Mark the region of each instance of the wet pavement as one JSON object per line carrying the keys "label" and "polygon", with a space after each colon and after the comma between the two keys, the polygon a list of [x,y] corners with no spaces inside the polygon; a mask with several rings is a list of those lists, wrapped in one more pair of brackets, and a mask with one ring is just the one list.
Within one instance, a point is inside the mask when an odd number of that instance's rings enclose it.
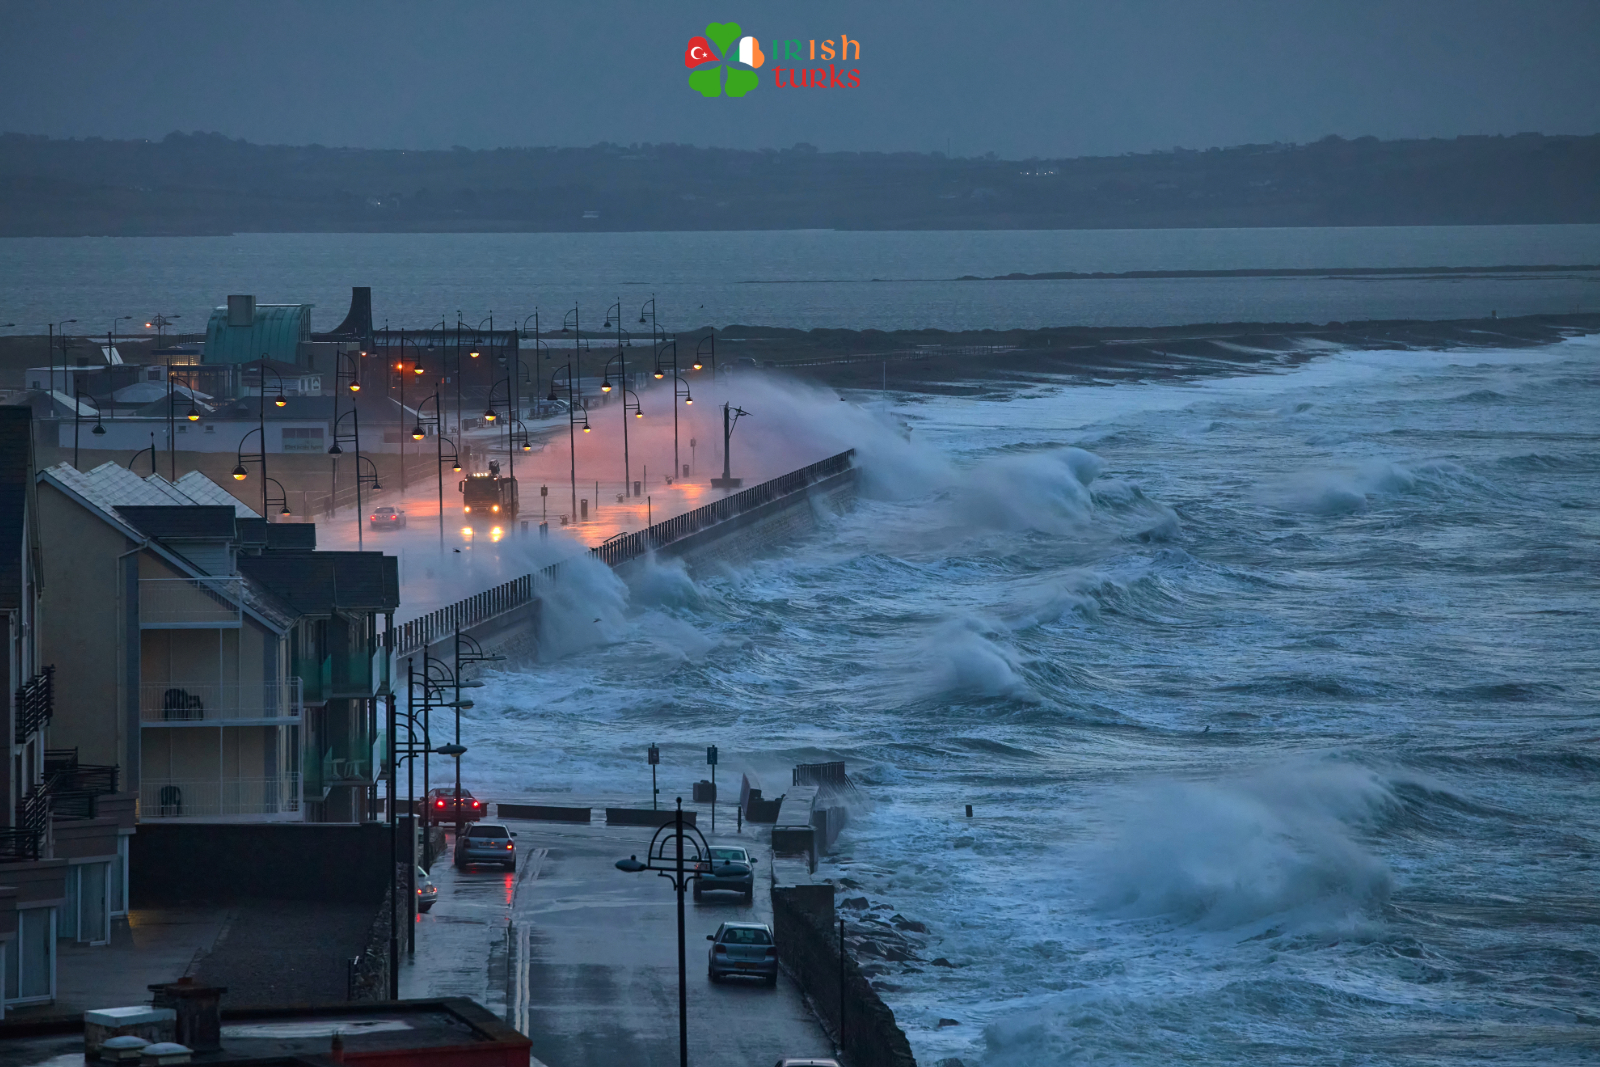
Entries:
{"label": "wet pavement", "polygon": [[[613,867],[616,860],[645,851],[651,833],[640,827],[577,826],[507,820],[517,837],[519,860],[516,872],[479,868],[458,872],[444,856],[431,872],[440,892],[436,907],[418,919],[415,957],[401,966],[402,997],[468,995],[503,1016],[533,1039],[533,1056],[549,1067],[608,1067],[621,1063],[667,1067],[678,1063],[676,897],[668,880],[652,874],[624,874]],[[756,980],[709,983],[706,974],[707,937],[722,921],[771,921],[766,872],[769,857],[761,854],[753,903],[732,894],[708,894],[700,904],[685,896],[690,1061],[698,1067],[765,1065],[785,1056],[832,1056],[832,1047],[787,975],[772,989]],[[728,833],[711,837],[753,847],[755,840]]]}

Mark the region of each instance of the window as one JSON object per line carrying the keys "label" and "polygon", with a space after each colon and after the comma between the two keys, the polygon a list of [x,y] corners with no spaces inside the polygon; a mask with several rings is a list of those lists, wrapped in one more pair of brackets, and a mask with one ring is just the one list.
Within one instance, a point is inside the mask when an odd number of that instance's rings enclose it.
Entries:
{"label": "window", "polygon": [[187,425],[180,423],[176,427],[176,432],[182,434],[187,432]]}
{"label": "window", "polygon": [[207,424],[204,428],[204,432],[209,434],[215,432],[215,426],[212,424]]}

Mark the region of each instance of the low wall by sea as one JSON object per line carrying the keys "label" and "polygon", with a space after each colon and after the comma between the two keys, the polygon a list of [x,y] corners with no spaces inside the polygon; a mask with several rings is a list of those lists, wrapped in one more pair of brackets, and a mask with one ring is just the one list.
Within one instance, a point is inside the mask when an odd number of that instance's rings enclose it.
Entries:
{"label": "low wall by sea", "polygon": [[772,886],[771,893],[775,937],[779,946],[780,964],[798,984],[814,1012],[828,1029],[850,1067],[914,1067],[916,1062],[905,1034],[886,1005],[847,953],[841,954],[832,885]]}

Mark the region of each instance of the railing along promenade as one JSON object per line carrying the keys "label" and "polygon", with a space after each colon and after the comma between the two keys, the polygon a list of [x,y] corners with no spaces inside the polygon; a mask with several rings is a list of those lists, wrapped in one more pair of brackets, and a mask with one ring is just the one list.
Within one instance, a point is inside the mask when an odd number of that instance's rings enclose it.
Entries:
{"label": "railing along promenade", "polygon": [[[756,509],[851,469],[854,449],[839,454],[726,497],[637,532],[620,535],[590,550],[590,554],[613,568],[700,531]],[[397,656],[415,652],[442,638],[535,600],[538,585],[555,580],[562,565],[558,563],[511,580],[397,626],[391,648]]]}

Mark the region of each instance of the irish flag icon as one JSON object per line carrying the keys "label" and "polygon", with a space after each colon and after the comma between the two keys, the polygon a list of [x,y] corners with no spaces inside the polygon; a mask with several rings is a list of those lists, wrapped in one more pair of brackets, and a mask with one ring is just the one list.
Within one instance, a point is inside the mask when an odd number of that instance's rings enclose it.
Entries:
{"label": "irish flag icon", "polygon": [[753,68],[759,68],[763,65],[765,57],[756,38],[752,36],[744,36],[739,40],[738,58],[740,63]]}

